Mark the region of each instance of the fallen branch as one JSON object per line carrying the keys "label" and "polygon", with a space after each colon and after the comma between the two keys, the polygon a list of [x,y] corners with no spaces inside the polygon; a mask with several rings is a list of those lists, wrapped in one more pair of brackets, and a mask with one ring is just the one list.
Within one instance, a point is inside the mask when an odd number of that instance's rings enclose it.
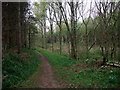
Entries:
{"label": "fallen branch", "polygon": [[120,68],[120,64],[112,63],[114,64],[106,63],[107,66],[112,66],[113,67]]}
{"label": "fallen branch", "polygon": [[91,47],[87,50],[90,51],[93,46],[94,46],[96,41],[90,46]]}
{"label": "fallen branch", "polygon": [[9,76],[7,75],[5,76],[3,76],[2,80],[3,80]]}

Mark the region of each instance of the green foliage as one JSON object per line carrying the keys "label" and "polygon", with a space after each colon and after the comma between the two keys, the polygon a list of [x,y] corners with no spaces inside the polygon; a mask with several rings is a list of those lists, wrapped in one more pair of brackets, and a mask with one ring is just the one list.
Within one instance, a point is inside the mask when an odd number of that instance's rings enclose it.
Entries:
{"label": "green foliage", "polygon": [[[87,64],[83,61],[81,61],[70,59],[64,56],[62,56],[48,52],[44,50],[42,50],[36,49],[39,51],[43,53],[49,60],[49,61],[54,68],[55,71],[58,77],[66,83],[67,83],[67,86],[70,87],[91,88],[112,88],[119,87],[120,84],[119,80],[120,82],[120,70],[115,68],[111,69],[109,68],[103,69],[99,69],[100,67],[97,69],[93,68],[93,66],[90,66],[85,67],[86,65],[90,65],[89,64],[90,62]],[[81,71],[78,72],[74,71],[74,69],[77,69],[80,68],[79,70]],[[81,65],[76,65],[76,64],[80,64]],[[91,64],[93,65],[93,63]],[[74,66],[75,65],[77,66]]]}
{"label": "green foliage", "polygon": [[34,5],[33,12],[34,12],[37,19],[41,19],[47,16],[46,15],[45,13],[47,9],[48,5],[48,3],[46,2],[35,2]]}
{"label": "green foliage", "polygon": [[7,76],[3,81],[3,88],[8,87],[18,87],[22,81],[27,79],[29,76],[35,72],[37,68],[39,63],[40,63],[39,57],[34,51],[30,50],[24,49],[24,53],[25,52],[29,55],[25,55],[13,53],[7,53],[3,59],[3,77],[6,76]]}

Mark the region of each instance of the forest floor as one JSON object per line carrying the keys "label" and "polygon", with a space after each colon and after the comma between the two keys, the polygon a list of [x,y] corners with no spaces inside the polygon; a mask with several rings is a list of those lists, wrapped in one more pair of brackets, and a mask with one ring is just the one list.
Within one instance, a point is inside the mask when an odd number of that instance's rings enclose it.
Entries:
{"label": "forest floor", "polygon": [[38,86],[39,85],[40,88],[60,88],[60,86],[57,81],[56,81],[54,77],[54,73],[52,68],[48,61],[48,60],[44,55],[39,52],[37,52],[40,56],[42,63],[42,64],[40,68],[37,76],[35,82]]}
{"label": "forest floor", "polygon": [[114,88],[119,87],[120,83],[120,73],[119,69],[110,67],[103,67],[99,65],[98,65],[96,61],[90,60],[86,62],[87,61],[78,60],[74,60],[67,57],[52,53],[45,50],[40,49],[36,49],[36,52],[39,57],[40,63],[36,71],[33,75],[31,75],[27,81],[23,82],[23,83],[21,86],[25,88],[25,87],[30,88],[66,88],[64,87],[71,88],[81,88],[79,87],[86,88],[109,88],[107,87]]}
{"label": "forest floor", "polygon": [[[49,61],[49,62],[53,69],[55,78],[56,78],[55,80],[59,81],[59,83],[61,86],[61,88],[65,87],[70,88],[101,88],[114,88],[119,87],[120,83],[120,72],[119,68],[117,68],[106,66],[102,66],[98,64],[102,63],[97,61],[92,60],[92,59],[87,61],[77,60],[71,59],[67,57],[52,53],[42,49],[36,49],[36,50],[44,55]],[[45,59],[40,58],[43,60]]]}
{"label": "forest floor", "polygon": [[56,74],[55,76],[54,71],[50,63],[49,64],[49,60],[41,53],[37,51],[35,51],[37,55],[39,55],[40,64],[39,65],[35,73],[31,75],[28,79],[23,82],[22,83],[20,86],[20,87],[27,88],[61,88],[62,86],[62,84],[58,83],[58,81],[56,79]]}

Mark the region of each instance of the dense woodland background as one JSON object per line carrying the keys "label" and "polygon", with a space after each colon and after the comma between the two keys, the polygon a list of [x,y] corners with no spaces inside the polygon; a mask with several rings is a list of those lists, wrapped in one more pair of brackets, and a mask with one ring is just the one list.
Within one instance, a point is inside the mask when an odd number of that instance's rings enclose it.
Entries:
{"label": "dense woodland background", "polygon": [[[120,68],[120,2],[109,2],[111,1],[103,2],[98,2],[92,1],[86,4],[86,2],[82,1],[78,1],[80,2],[37,2],[33,3],[23,2],[3,2],[2,5],[2,32],[3,54],[3,58],[5,57],[6,53],[10,52],[10,53],[14,52],[15,53],[21,54],[25,48],[29,49],[38,48],[44,49],[51,52],[65,56],[69,57],[70,59],[74,59],[88,62],[89,61],[91,60],[101,65],[107,65]],[[3,69],[4,71],[4,67],[3,65]],[[6,77],[6,72],[5,75]]]}
{"label": "dense woodland background", "polygon": [[[36,46],[37,42],[37,46],[46,49],[51,49],[52,52],[54,52],[71,57],[72,58],[79,59],[81,58],[80,54],[84,54],[86,59],[91,57],[92,52],[96,51],[96,54],[98,57],[94,57],[94,59],[98,60],[100,55],[104,61],[104,63],[108,60],[119,61],[120,36],[120,32],[119,28],[120,24],[120,19],[119,2],[91,2],[88,7],[89,7],[88,11],[84,10],[86,9],[84,2],[67,2],[63,3],[59,2],[52,3],[52,2],[48,3],[48,2],[35,3],[34,6],[26,2],[27,3],[14,3],[16,2],[8,3],[4,3],[4,1],[2,5],[3,9],[3,50],[7,48],[15,47],[18,48],[18,53],[20,52],[21,48],[30,47],[28,48]],[[49,22],[49,26],[46,26],[46,20],[48,25]],[[82,21],[78,20],[81,19]],[[37,38],[37,40],[34,39]]]}

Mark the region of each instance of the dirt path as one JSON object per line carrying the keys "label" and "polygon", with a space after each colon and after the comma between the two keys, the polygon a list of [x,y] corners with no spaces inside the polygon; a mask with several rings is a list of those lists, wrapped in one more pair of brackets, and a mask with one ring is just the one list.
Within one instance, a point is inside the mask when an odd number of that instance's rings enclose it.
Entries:
{"label": "dirt path", "polygon": [[42,65],[40,69],[40,73],[38,73],[38,75],[36,76],[38,76],[36,81],[35,81],[39,86],[41,88],[60,88],[60,86],[56,80],[54,78],[54,74],[51,66],[48,61],[48,60],[44,55],[39,52],[37,52],[40,56],[42,61]]}

